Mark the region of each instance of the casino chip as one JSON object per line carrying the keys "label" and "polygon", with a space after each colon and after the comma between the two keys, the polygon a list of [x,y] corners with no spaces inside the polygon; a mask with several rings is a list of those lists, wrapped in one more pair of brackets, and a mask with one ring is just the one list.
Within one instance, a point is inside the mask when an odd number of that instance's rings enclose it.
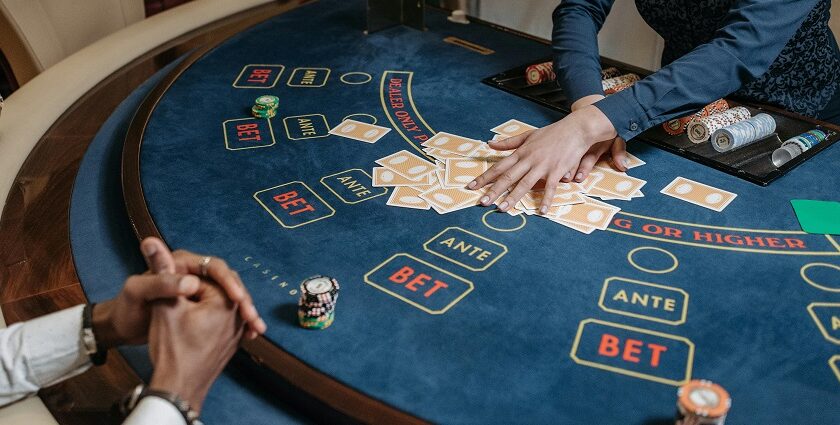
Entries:
{"label": "casino chip", "polygon": [[535,85],[550,81],[554,81],[556,78],[553,68],[553,62],[547,62],[531,65],[526,68],[526,78],[528,85]]}
{"label": "casino chip", "polygon": [[727,391],[719,385],[706,380],[693,380],[679,388],[678,392],[676,425],[724,425],[727,414],[731,406],[731,398]]}
{"label": "casino chip", "polygon": [[711,135],[717,130],[744,120],[751,118],[751,113],[746,107],[738,106],[725,111],[697,119],[697,117],[688,123],[686,131],[690,140],[695,144],[702,143],[710,139]]}
{"label": "casino chip", "polygon": [[723,153],[744,147],[763,139],[774,133],[776,129],[776,123],[773,117],[765,113],[761,113],[751,118],[747,119],[717,130],[711,135],[712,145],[716,151]]}
{"label": "casino chip", "polygon": [[607,67],[609,68],[602,69],[601,72],[601,79],[604,80],[620,76],[623,73],[618,68],[612,67]]}
{"label": "casino chip", "polygon": [[615,93],[631,86],[640,80],[640,76],[630,73],[602,80],[602,88],[606,95]]}
{"label": "casino chip", "polygon": [[277,96],[269,95],[264,95],[259,97],[255,101],[255,105],[263,106],[264,108],[271,109],[276,109],[279,105],[279,99]]}
{"label": "casino chip", "polygon": [[819,129],[814,129],[789,139],[783,142],[782,146],[774,151],[771,157],[772,162],[776,167],[780,167],[801,154],[828,138],[828,135],[823,131]]}
{"label": "casino chip", "polygon": [[255,118],[264,119],[273,118],[276,114],[279,104],[279,99],[277,96],[269,95],[262,95],[256,99],[251,109],[252,114]]}
{"label": "casino chip", "polygon": [[670,135],[677,136],[686,132],[687,126],[692,120],[701,118],[721,112],[722,112],[730,108],[728,104],[723,98],[716,101],[705,106],[704,108],[692,115],[670,120],[664,123],[663,124],[663,129]]}
{"label": "casino chip", "polygon": [[300,298],[298,304],[298,320],[301,327],[308,329],[325,329],[333,323],[335,314],[335,308],[339,292],[339,285],[336,279],[320,275],[306,279],[301,283]]}

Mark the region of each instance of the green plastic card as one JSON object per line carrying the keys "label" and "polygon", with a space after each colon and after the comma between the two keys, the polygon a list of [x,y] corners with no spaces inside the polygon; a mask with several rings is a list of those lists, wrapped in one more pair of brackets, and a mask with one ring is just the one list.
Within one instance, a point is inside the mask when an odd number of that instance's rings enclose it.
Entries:
{"label": "green plastic card", "polygon": [[806,200],[791,200],[792,206],[803,231],[814,234],[823,234],[840,235],[840,202],[828,201]]}

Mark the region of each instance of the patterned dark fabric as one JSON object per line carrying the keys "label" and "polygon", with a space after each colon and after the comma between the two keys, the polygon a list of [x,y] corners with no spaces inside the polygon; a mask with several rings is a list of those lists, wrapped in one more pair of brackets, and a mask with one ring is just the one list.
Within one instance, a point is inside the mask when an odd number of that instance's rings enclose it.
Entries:
{"label": "patterned dark fabric", "polygon": [[[836,94],[840,81],[840,57],[834,37],[828,25],[831,0],[822,0],[812,11],[766,73],[738,90],[735,95],[766,103],[777,105],[789,110],[817,118]],[[665,46],[662,58],[663,66],[679,58],[698,46],[711,40],[722,25],[730,8],[738,1],[734,0],[635,0],[638,10],[647,23],[665,39]]]}

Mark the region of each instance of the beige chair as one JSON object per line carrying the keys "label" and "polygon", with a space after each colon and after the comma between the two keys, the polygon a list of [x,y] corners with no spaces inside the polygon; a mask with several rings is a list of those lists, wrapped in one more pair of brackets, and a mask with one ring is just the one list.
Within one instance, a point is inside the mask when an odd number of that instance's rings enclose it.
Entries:
{"label": "beige chair", "polygon": [[18,84],[23,85],[39,73],[86,46],[118,30],[143,19],[145,14],[143,0],[0,0],[0,49],[7,58]]}
{"label": "beige chair", "polygon": [[[0,0],[0,47],[6,52],[4,43],[15,43],[8,37],[12,36],[25,48],[21,55],[26,59],[18,69],[26,71],[26,77],[20,76],[21,88],[8,98],[0,119],[0,212],[5,203],[17,173],[30,151],[49,128],[75,101],[118,69],[145,53],[171,40],[207,24],[274,0],[197,0],[143,20],[142,0]],[[13,424],[39,425],[56,423],[37,396],[0,410],[0,425]],[[45,34],[31,34],[38,31],[38,15],[47,22],[53,18],[63,22],[59,25],[50,25]],[[114,28],[115,22],[104,24],[104,14],[119,21],[119,28]],[[72,37],[63,33],[77,27],[79,31]],[[26,10],[30,6],[34,8],[20,15],[9,11]],[[105,5],[124,5],[123,9],[109,8]],[[10,23],[26,22],[14,28]],[[141,21],[129,26],[130,19]],[[0,327],[6,326],[0,314]],[[129,9],[128,3],[137,4]],[[39,7],[42,12],[34,12]],[[46,97],[51,101],[44,103]]]}

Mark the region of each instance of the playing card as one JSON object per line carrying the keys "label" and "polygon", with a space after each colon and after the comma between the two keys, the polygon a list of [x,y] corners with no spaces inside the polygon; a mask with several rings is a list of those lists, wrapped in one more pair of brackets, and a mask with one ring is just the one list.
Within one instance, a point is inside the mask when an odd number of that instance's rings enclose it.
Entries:
{"label": "playing card", "polygon": [[624,165],[629,169],[631,169],[645,164],[647,163],[634,155],[628,152],[626,153],[627,163]]}
{"label": "playing card", "polygon": [[469,156],[474,157],[472,158],[480,159],[491,162],[496,162],[512,154],[515,150],[496,150],[492,148],[488,144],[484,144]]}
{"label": "playing card", "polygon": [[421,191],[411,187],[396,187],[386,203],[386,205],[398,207],[427,210],[431,208],[430,204],[424,199],[420,197]]}
{"label": "playing card", "polygon": [[600,173],[590,173],[582,182],[578,183],[580,186],[583,193],[586,193],[594,187],[604,176]]}
{"label": "playing card", "polygon": [[[559,207],[559,206],[576,204],[584,202],[584,196],[576,192],[558,192],[553,197],[551,207]],[[542,204],[544,192],[530,192],[523,196],[521,201],[526,208],[526,209],[535,210],[539,209]]]}
{"label": "playing card", "polygon": [[601,189],[597,187],[595,187],[586,193],[588,196],[600,198],[602,200],[621,200],[628,201],[632,199],[632,196],[619,196],[615,194]]}
{"label": "playing card", "polygon": [[448,159],[446,161],[444,186],[449,187],[464,187],[487,170],[487,162],[470,159]]}
{"label": "playing card", "polygon": [[409,179],[417,179],[426,174],[434,170],[434,164],[427,161],[405,150],[400,151],[377,160],[375,162]]}
{"label": "playing card", "polygon": [[661,190],[661,193],[700,206],[716,211],[720,212],[734,200],[738,196],[734,193],[730,192],[707,185],[682,177],[678,177]]}
{"label": "playing card", "polygon": [[443,150],[462,155],[468,156],[485,143],[478,140],[466,138],[461,136],[443,132],[439,132],[428,140],[422,143],[422,146]]}
{"label": "playing card", "polygon": [[494,127],[491,131],[506,137],[511,137],[526,133],[533,130],[538,128],[515,119],[511,119],[504,123]]}
{"label": "playing card", "polygon": [[596,182],[592,189],[599,189],[620,198],[625,198],[630,199],[632,194],[641,189],[646,183],[646,181],[615,171],[606,169],[599,169],[591,171],[591,175],[601,174],[603,177]]}
{"label": "playing card", "polygon": [[373,187],[379,187],[402,186],[425,186],[433,184],[432,177],[435,174],[431,171],[426,174],[421,176],[416,179],[409,179],[385,167],[374,167],[373,172]]}
{"label": "playing card", "polygon": [[[625,166],[628,170],[643,165],[647,164],[637,157],[633,155],[628,152],[626,155],[627,162]],[[615,170],[615,169],[610,162],[610,159],[601,159],[595,164],[594,168],[601,168],[611,170]]]}
{"label": "playing card", "polygon": [[433,148],[424,148],[423,150],[429,155],[435,158],[435,159],[444,161],[447,159],[462,159],[467,157],[465,155],[447,151],[445,150]]}
{"label": "playing card", "polygon": [[584,198],[585,203],[557,207],[556,212],[552,210],[548,215],[552,218],[566,221],[588,227],[593,227],[597,229],[604,230],[607,228],[612,218],[620,209],[611,205],[589,198]]}
{"label": "playing card", "polygon": [[476,205],[482,193],[461,188],[434,188],[420,194],[419,196],[429,202],[435,210],[442,214],[471,206]]}
{"label": "playing card", "polygon": [[352,139],[368,143],[375,143],[391,130],[390,128],[375,125],[348,119],[344,121],[329,131],[329,133],[335,135]]}
{"label": "playing card", "polygon": [[552,221],[572,229],[585,234],[589,234],[593,233],[596,228],[591,226],[586,226],[560,219],[549,219]]}

